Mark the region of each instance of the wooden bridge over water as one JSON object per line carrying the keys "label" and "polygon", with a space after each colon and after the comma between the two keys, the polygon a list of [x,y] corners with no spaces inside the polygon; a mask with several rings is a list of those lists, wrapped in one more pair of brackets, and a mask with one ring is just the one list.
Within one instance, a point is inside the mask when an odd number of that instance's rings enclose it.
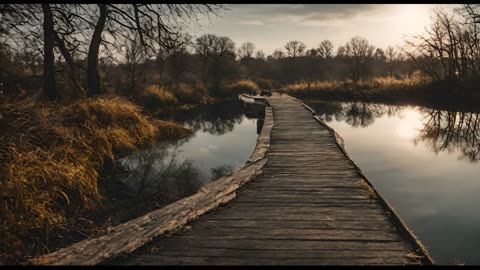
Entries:
{"label": "wooden bridge over water", "polygon": [[171,265],[307,265],[431,264],[432,260],[425,249],[386,202],[374,189],[358,167],[348,156],[343,147],[341,138],[312,113],[311,109],[297,100],[287,96],[275,95],[267,99],[271,108],[266,109],[265,123],[258,140],[256,148],[247,165],[232,175],[224,177],[202,188],[199,193],[115,228],[108,234],[102,237],[81,242],[38,259],[33,262],[47,264],[148,264]]}

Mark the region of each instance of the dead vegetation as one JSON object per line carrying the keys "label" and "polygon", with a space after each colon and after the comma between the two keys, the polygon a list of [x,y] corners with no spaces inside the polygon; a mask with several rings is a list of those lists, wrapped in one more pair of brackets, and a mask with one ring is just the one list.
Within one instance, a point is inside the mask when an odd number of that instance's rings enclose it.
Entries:
{"label": "dead vegetation", "polygon": [[347,100],[354,100],[358,99],[367,101],[381,99],[397,99],[414,94],[418,94],[420,89],[425,83],[424,81],[418,78],[406,79],[397,79],[385,77],[379,77],[368,80],[354,82],[352,81],[319,81],[308,84],[309,83],[299,83],[287,85],[281,88],[280,91],[286,93],[299,97],[325,98]]}
{"label": "dead vegetation", "polygon": [[238,94],[245,93],[259,93],[260,89],[256,83],[250,80],[241,80],[234,82],[224,85],[224,86],[220,94],[221,97],[227,97],[238,96]]}
{"label": "dead vegetation", "polygon": [[5,99],[0,104],[0,112],[2,119],[0,138],[0,197],[1,201],[0,262],[18,263],[36,254],[47,252],[49,248],[55,247],[54,241],[59,242],[69,241],[65,235],[73,232],[82,237],[97,232],[101,228],[93,221],[84,219],[86,213],[102,206],[102,195],[99,190],[100,180],[99,176],[106,165],[115,161],[117,153],[126,150],[130,151],[159,139],[174,139],[187,136],[192,132],[176,124],[152,119],[142,114],[138,106],[121,97],[113,96],[100,96],[68,104],[56,104],[40,101],[33,97],[22,99]]}

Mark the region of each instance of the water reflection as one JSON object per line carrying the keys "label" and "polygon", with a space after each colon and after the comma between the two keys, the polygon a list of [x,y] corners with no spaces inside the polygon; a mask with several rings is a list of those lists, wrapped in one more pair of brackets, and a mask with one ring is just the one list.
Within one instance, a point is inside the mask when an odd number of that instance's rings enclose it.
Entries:
{"label": "water reflection", "polygon": [[403,118],[405,111],[412,110],[418,112],[422,121],[422,127],[416,131],[417,135],[413,141],[414,144],[422,143],[428,146],[433,152],[437,153],[445,151],[452,153],[459,150],[461,154],[459,158],[471,162],[478,162],[480,158],[480,135],[479,126],[480,124],[479,113],[438,110],[419,107],[401,106],[356,102],[350,103],[325,102],[317,101],[310,103],[314,108],[319,116],[327,122],[337,121],[338,122],[344,122],[355,128],[367,128],[373,124],[375,120],[384,116]]}
{"label": "water reflection", "polygon": [[325,121],[329,122],[334,120],[337,121],[344,121],[354,127],[367,127],[374,123],[374,120],[385,115],[392,116],[399,115],[404,106],[388,106],[380,104],[367,103],[353,102],[349,103],[329,102],[316,101],[311,103],[316,111],[317,115],[321,116]]}
{"label": "water reflection", "polygon": [[191,160],[179,160],[179,148],[188,140],[181,140],[176,142],[164,143],[155,145],[150,148],[142,150],[120,160],[121,163],[128,173],[116,181],[116,191],[117,195],[127,197],[149,197],[155,194],[162,193],[174,198],[179,198],[190,195],[196,192],[201,184],[199,170],[193,164]]}
{"label": "water reflection", "polygon": [[479,264],[480,236],[480,214],[476,206],[480,204],[479,160],[480,156],[480,117],[478,112],[467,112],[463,110],[445,109],[435,109],[415,106],[393,106],[378,104],[309,102],[321,117],[344,138],[347,152],[366,174],[375,187],[397,211],[400,216],[426,246],[436,263],[441,264],[448,264],[461,262],[467,264]]}
{"label": "water reflection", "polygon": [[444,151],[451,153],[457,150],[461,152],[459,159],[468,161],[476,164],[480,158],[480,133],[479,129],[480,121],[479,113],[460,112],[422,109],[422,113],[424,117],[424,126],[413,142],[417,143],[421,142],[425,144],[436,153]]}
{"label": "water reflection", "polygon": [[228,101],[214,104],[198,106],[192,109],[165,113],[161,119],[173,120],[181,123],[194,131],[193,135],[185,139],[160,143],[137,152],[120,160],[125,172],[115,177],[108,189],[109,197],[125,201],[135,198],[145,200],[153,197],[157,198],[159,194],[168,201],[173,201],[196,193],[199,188],[207,183],[231,172],[244,165],[254,148],[259,131],[263,124],[264,107],[258,106],[244,106],[241,101]]}
{"label": "water reflection", "polygon": [[201,131],[216,135],[222,135],[232,131],[235,125],[240,123],[244,114],[242,102],[236,101],[227,101],[211,104],[201,104],[189,110],[169,111],[160,116],[160,118],[177,122],[182,124],[193,130],[195,132],[201,130]]}
{"label": "water reflection", "polygon": [[210,180],[212,181],[217,179],[221,177],[229,174],[233,172],[235,168],[233,166],[225,165],[221,165],[210,169],[211,173],[211,177]]}

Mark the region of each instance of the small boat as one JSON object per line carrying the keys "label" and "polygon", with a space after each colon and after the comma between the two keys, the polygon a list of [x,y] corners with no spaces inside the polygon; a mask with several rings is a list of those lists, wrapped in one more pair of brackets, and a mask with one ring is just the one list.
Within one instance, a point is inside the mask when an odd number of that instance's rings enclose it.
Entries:
{"label": "small boat", "polygon": [[260,105],[264,106],[265,104],[265,96],[256,95],[254,96],[242,93],[243,94],[239,94],[239,99],[240,99],[245,103],[249,104]]}

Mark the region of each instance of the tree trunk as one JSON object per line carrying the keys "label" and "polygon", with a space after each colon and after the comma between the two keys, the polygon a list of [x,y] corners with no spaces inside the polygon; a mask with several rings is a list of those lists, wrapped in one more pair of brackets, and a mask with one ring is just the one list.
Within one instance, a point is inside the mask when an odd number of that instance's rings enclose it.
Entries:
{"label": "tree trunk", "polygon": [[85,90],[77,79],[77,75],[79,74],[78,69],[75,65],[73,58],[67,49],[63,40],[59,37],[57,33],[55,33],[55,39],[59,48],[61,53],[63,56],[69,67],[69,73],[68,71],[69,76],[77,89],[78,90],[74,93],[75,98],[84,98],[86,93],[85,94]]}
{"label": "tree trunk", "polygon": [[88,55],[87,76],[88,96],[93,96],[98,95],[102,93],[101,86],[100,76],[98,66],[99,50],[102,40],[101,35],[104,29],[106,21],[107,13],[107,4],[99,4],[100,11],[100,15],[97,22],[89,47]]}
{"label": "tree trunk", "polygon": [[43,29],[44,33],[44,51],[43,74],[43,91],[46,96],[52,101],[58,100],[59,96],[56,86],[55,76],[54,61],[54,26],[52,13],[49,4],[41,4],[44,15]]}

